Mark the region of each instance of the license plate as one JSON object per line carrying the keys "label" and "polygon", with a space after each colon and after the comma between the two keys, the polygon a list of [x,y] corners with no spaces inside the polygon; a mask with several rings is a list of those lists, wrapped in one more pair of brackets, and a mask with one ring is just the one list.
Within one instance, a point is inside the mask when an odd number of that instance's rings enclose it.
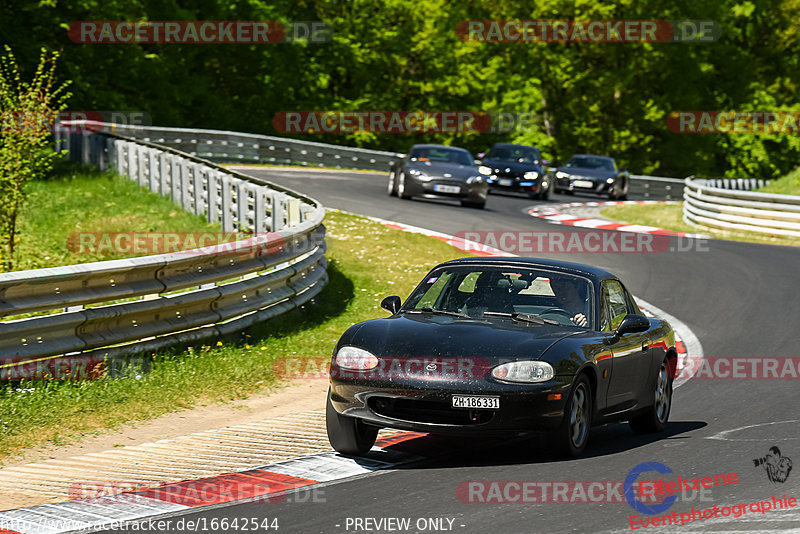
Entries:
{"label": "license plate", "polygon": [[498,180],[499,185],[504,186],[510,186],[513,184],[513,180],[509,179],[502,179]]}
{"label": "license plate", "polygon": [[433,189],[435,192],[450,193],[459,193],[461,189],[457,186],[445,185],[434,185]]}
{"label": "license plate", "polygon": [[573,182],[573,185],[577,187],[589,188],[593,188],[595,184],[591,181],[585,180],[577,180]]}
{"label": "license plate", "polygon": [[452,395],[452,407],[455,408],[480,409],[492,409],[496,410],[500,408],[499,397],[493,396],[474,396]]}

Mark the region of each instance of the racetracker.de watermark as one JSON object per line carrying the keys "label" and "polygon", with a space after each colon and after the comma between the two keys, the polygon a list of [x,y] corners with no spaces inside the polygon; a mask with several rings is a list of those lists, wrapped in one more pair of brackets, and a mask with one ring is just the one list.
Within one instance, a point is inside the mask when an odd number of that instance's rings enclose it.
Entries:
{"label": "racetracker.de watermark", "polygon": [[800,111],[786,111],[782,110],[764,111],[752,111],[712,110],[710,111],[673,111],[668,115],[666,120],[668,129],[674,133],[711,134],[717,133],[730,134],[800,134]]}
{"label": "racetracker.de watermark", "polygon": [[254,472],[238,473],[205,479],[150,488],[134,481],[78,481],[71,484],[68,491],[69,499],[83,505],[123,505],[152,504],[153,499],[165,502],[187,506],[196,506],[211,505],[245,499],[264,504],[291,503],[326,503],[325,490],[320,488],[313,488],[307,491],[286,493],[290,490],[300,487],[305,484],[267,480],[258,470]]}
{"label": "racetracker.de watermark", "polygon": [[[627,503],[625,482],[604,480],[582,481],[536,481],[482,480],[482,481],[463,481],[456,487],[456,496],[460,502],[473,504],[513,503],[518,504],[539,503],[582,504],[611,503]],[[682,489],[675,493],[675,497],[687,502],[694,501],[706,502],[711,500],[711,491],[705,487],[696,490]],[[638,485],[633,488],[636,497],[641,502],[658,503],[663,501],[663,496],[652,493],[640,494]]]}
{"label": "racetracker.de watermark", "polygon": [[800,357],[733,357],[727,356],[695,358],[690,354],[684,361],[684,367],[677,372],[677,378],[740,380],[793,380],[800,379]]}
{"label": "racetracker.de watermark", "polygon": [[676,252],[708,252],[708,243],[706,239],[643,233],[616,231],[565,230],[547,231],[526,230],[522,231],[496,230],[498,231],[459,231],[454,235],[458,240],[463,241],[464,251],[490,254],[499,251],[521,255],[543,253],[653,253]]}
{"label": "racetracker.de watermark", "polygon": [[489,114],[481,111],[282,111],[273,116],[273,126],[277,132],[286,134],[299,133],[318,133],[335,134],[365,132],[388,134],[433,133],[484,133],[490,130],[492,122]]}
{"label": "racetracker.de watermark", "polygon": [[273,128],[279,133],[347,134],[356,133],[391,134],[450,133],[461,134],[506,133],[518,130],[527,130],[541,124],[542,120],[540,115],[530,112],[517,112],[500,110],[484,111],[457,111],[441,110],[437,111],[413,110],[353,110],[301,111],[279,111],[272,119]]}
{"label": "racetracker.de watermark", "polygon": [[117,125],[134,125],[147,126],[152,125],[152,118],[147,112],[139,111],[107,110],[93,110],[85,111],[71,110],[44,112],[5,110],[0,117],[0,125],[3,135],[14,132],[37,131],[56,133],[73,133],[96,132],[101,131],[104,123],[113,123]]}
{"label": "racetracker.de watermark", "polygon": [[240,254],[255,253],[260,255],[277,253],[286,250],[287,243],[281,234],[272,232],[252,234],[245,234],[234,232],[75,232],[68,237],[66,245],[68,250],[74,254],[126,255],[177,254]]}
{"label": "racetracker.de watermark", "polygon": [[303,41],[311,43],[329,42],[332,38],[332,26],[322,21],[294,21],[290,22],[268,21],[184,21],[76,21],[71,23],[68,30],[68,36],[74,43],[91,44],[261,44],[270,44]]}
{"label": "racetracker.de watermark", "polygon": [[335,366],[331,369],[331,359],[323,357],[307,358],[290,357],[276,360],[273,365],[273,371],[276,377],[292,380],[328,379],[382,379],[391,380],[414,379],[437,380],[484,380],[490,373],[493,366],[486,358],[470,357],[428,358],[379,358],[376,365],[370,368],[357,369]]}
{"label": "racetracker.de watermark", "polygon": [[496,20],[462,20],[456,27],[456,34],[461,41],[488,42],[543,43],[655,43],[678,42],[711,42],[719,39],[722,33],[720,25],[712,20],[519,20]]}

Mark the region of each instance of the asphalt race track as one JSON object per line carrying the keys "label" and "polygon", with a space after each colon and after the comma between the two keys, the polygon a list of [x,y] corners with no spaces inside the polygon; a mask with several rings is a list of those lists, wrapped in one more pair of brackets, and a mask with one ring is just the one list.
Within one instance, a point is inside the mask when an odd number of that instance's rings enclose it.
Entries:
{"label": "asphalt race track", "polygon": [[[593,429],[586,455],[577,460],[557,460],[535,439],[505,444],[449,441],[421,438],[421,447],[442,448],[448,452],[418,463],[299,492],[280,504],[248,503],[198,511],[181,517],[231,518],[238,517],[278,518],[281,532],[421,532],[450,531],[469,533],[565,532],[630,532],[632,514],[647,518],[626,502],[590,503],[461,502],[455,491],[464,481],[622,481],[635,466],[645,462],[660,462],[685,479],[736,472],[737,483],[711,489],[702,497],[691,490],[663,514],[757,502],[784,495],[797,496],[800,485],[800,466],[783,482],[770,482],[763,466],[755,466],[753,460],[765,456],[771,446],[778,445],[782,455],[800,463],[800,398],[797,380],[693,379],[675,391],[668,432],[658,438],[635,436],[624,423]],[[684,252],[640,253],[549,254],[543,256],[598,265],[618,274],[632,292],[685,322],[701,340],[706,357],[800,357],[796,342],[800,324],[799,248],[719,241],[688,242],[700,250]],[[403,200],[386,195],[386,174],[253,168],[244,172],[309,194],[329,207],[406,223],[452,234],[472,230],[556,230],[555,226],[526,215],[525,208],[540,203],[522,196],[490,196],[485,210],[468,209],[447,201]],[[800,531],[800,506],[786,511],[748,511],[737,519],[720,517],[693,521],[684,525],[646,528],[646,532],[715,532]],[[366,523],[364,518],[410,518],[410,530],[393,529],[392,523]],[[578,201],[582,198],[552,195],[551,201]]]}

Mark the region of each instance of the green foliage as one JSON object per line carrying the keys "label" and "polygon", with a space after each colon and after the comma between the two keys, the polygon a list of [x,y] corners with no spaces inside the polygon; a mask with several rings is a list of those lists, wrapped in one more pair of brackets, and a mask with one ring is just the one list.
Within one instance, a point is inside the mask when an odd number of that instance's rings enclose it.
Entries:
{"label": "green foliage", "polygon": [[42,48],[38,65],[31,82],[24,81],[11,48],[6,45],[5,54],[0,59],[0,115],[2,119],[2,134],[0,138],[0,271],[13,269],[14,255],[17,238],[17,221],[26,191],[26,183],[31,179],[42,176],[52,167],[56,153],[48,148],[50,133],[55,120],[55,114],[66,107],[66,101],[70,95],[65,90],[67,84],[57,85],[55,74],[55,67],[58,57],[57,53],[50,54]]}
{"label": "green foliage", "polygon": [[[215,128],[275,135],[271,120],[278,112],[296,110],[444,110],[503,111],[527,116],[510,131],[478,134],[307,134],[306,139],[401,151],[418,141],[460,144],[478,153],[497,141],[536,143],[550,160],[563,161],[578,150],[613,155],[633,173],[683,177],[688,175],[774,178],[791,170],[800,155],[798,134],[771,135],[677,134],[667,129],[666,118],[673,110],[799,110],[796,100],[800,78],[800,2],[796,0],[721,0],[714,2],[648,0],[615,2],[548,0],[525,4],[508,0],[470,0],[458,3],[439,0],[292,0],[228,2],[205,0],[190,5],[176,2],[78,0],[74,2],[10,3],[2,7],[7,23],[0,28],[0,39],[14,44],[25,64],[31,64],[40,45],[64,50],[63,75],[75,81],[74,110],[142,110],[158,125]],[[76,44],[68,38],[69,23],[83,20],[324,20],[335,30],[331,43],[298,42],[275,44]],[[455,31],[458,22],[475,19],[551,19],[714,20],[723,31],[715,42],[677,43],[483,43],[461,41]]]}

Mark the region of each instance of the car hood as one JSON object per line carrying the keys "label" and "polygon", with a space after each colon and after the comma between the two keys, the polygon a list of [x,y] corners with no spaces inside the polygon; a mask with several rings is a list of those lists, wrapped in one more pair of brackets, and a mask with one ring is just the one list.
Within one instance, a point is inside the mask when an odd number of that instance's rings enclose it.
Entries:
{"label": "car hood", "polygon": [[368,321],[352,327],[341,339],[340,345],[352,345],[369,351],[379,358],[434,358],[477,357],[495,360],[539,359],[547,349],[559,340],[572,335],[581,334],[584,330],[566,326],[525,324],[505,319],[494,318],[487,320],[465,320],[445,316],[400,314],[396,316]]}
{"label": "car hood", "polygon": [[[413,168],[418,170],[431,177],[436,177],[451,178],[459,180],[465,180],[470,177],[478,174],[477,168],[473,166],[444,162],[422,162],[418,161],[406,165],[409,169]],[[444,176],[448,174],[451,176]]]}
{"label": "car hood", "polygon": [[[532,163],[525,163],[501,161],[488,159],[483,160],[484,165],[491,167],[493,172],[516,172],[536,171],[541,173],[542,169],[539,165]],[[510,171],[506,171],[506,169],[510,169]]]}
{"label": "car hood", "polygon": [[580,167],[559,167],[557,171],[566,173],[572,175],[576,175],[590,178],[603,179],[616,176],[617,172],[612,170],[584,168]]}

